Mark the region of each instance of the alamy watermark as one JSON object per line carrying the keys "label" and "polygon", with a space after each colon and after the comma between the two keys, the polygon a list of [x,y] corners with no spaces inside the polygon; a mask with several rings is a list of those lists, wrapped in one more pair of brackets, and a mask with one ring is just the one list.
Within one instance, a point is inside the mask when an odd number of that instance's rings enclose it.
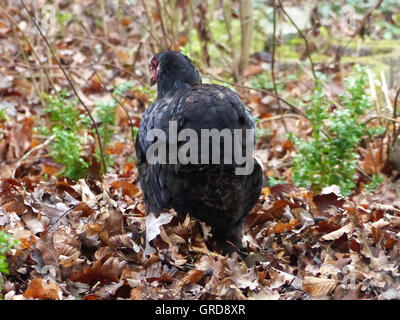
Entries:
{"label": "alamy watermark", "polygon": [[146,159],[149,164],[177,164],[181,165],[194,164],[214,164],[235,165],[235,175],[248,175],[252,173],[254,168],[254,163],[253,154],[255,142],[255,129],[225,129],[221,130],[213,129],[200,129],[200,137],[198,131],[191,129],[185,129],[178,131],[177,121],[169,121],[168,133],[160,129],[152,129],[147,132],[146,140],[153,142],[148,148],[146,152]]}

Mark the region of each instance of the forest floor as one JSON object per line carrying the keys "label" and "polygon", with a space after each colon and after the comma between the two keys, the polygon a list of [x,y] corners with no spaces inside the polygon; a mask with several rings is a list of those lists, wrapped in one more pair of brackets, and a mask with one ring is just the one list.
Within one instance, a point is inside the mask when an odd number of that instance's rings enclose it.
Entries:
{"label": "forest floor", "polygon": [[[48,37],[63,67],[67,72],[81,100],[93,112],[98,105],[116,102],[110,92],[129,81],[131,85],[119,96],[110,140],[105,151],[112,164],[102,180],[100,160],[96,156],[96,135],[91,131],[81,128],[83,160],[90,164],[84,178],[75,180],[59,175],[64,167],[54,158],[53,136],[36,128],[49,128],[54,125],[45,109],[47,99],[40,92],[60,92],[64,87],[74,97],[70,84],[24,9],[10,1],[3,9],[0,21],[0,118],[0,229],[20,241],[7,255],[9,274],[3,274],[2,299],[166,299],[208,300],[214,299],[400,299],[400,202],[398,172],[386,155],[387,139],[377,139],[370,144],[360,146],[356,187],[349,196],[343,197],[338,186],[328,186],[318,193],[293,185],[291,165],[295,149],[282,123],[277,100],[263,89],[251,88],[262,80],[262,75],[271,72],[269,52],[253,54],[241,85],[228,80],[224,83],[235,89],[243,101],[259,119],[258,127],[268,133],[258,139],[256,154],[265,176],[280,180],[275,184],[265,184],[257,204],[246,220],[243,241],[243,252],[225,256],[213,249],[210,228],[202,222],[180,217],[172,210],[157,217],[147,215],[139,184],[130,125],[137,127],[143,112],[155,97],[149,83],[148,63],[153,53],[148,34],[144,36],[142,25],[129,16],[107,16],[107,28],[100,28],[90,12],[93,3],[82,0],[82,7],[62,2],[64,11],[84,10],[79,21],[62,16],[66,20],[56,33]],[[397,41],[363,41],[357,38],[342,58],[343,64],[336,64],[332,47],[316,60],[316,68],[328,76],[323,89],[334,99],[344,90],[343,78],[352,73],[355,62],[371,64],[377,79],[383,82],[380,72],[382,65],[394,73],[399,72]],[[286,100],[308,102],[304,97],[312,92],[314,83],[311,73],[304,70],[308,60],[285,57],[286,47],[282,46],[276,58],[280,92]],[[313,132],[308,121],[284,104],[286,126],[296,136],[306,138]],[[226,79],[227,68],[219,66],[208,67],[203,65],[198,67],[206,80]],[[395,98],[395,76],[380,93],[393,105]],[[385,177],[373,192],[365,187],[371,176],[379,171]],[[327,46],[326,41],[316,37],[314,48]],[[76,103],[79,114],[86,114],[83,105]],[[134,14],[145,16],[145,8],[140,8]]]}

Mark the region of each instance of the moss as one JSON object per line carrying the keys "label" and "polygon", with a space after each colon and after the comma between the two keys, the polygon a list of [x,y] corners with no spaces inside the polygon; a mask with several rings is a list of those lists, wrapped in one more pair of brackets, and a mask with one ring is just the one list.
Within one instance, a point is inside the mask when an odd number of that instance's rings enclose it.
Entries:
{"label": "moss", "polygon": [[276,54],[278,59],[283,61],[294,60],[299,60],[300,58],[299,52],[294,51],[296,48],[292,46],[287,45],[283,45],[276,48]]}
{"label": "moss", "polygon": [[[391,40],[387,39],[381,40],[377,40],[367,39],[362,41],[358,39],[349,43],[348,47],[351,51],[355,52],[361,48],[366,48],[371,50],[372,55],[380,54],[385,53],[390,53],[399,52],[400,48],[400,42],[397,40]],[[333,43],[340,44],[344,43],[341,41],[333,41]]]}
{"label": "moss", "polygon": [[391,67],[387,62],[388,59],[393,58],[400,58],[400,52],[395,53],[391,53],[381,54],[377,54],[375,55],[358,57],[346,56],[342,58],[342,63],[345,64],[354,63],[362,65],[369,65],[373,71],[377,72],[381,72],[381,71],[385,72],[389,71]]}

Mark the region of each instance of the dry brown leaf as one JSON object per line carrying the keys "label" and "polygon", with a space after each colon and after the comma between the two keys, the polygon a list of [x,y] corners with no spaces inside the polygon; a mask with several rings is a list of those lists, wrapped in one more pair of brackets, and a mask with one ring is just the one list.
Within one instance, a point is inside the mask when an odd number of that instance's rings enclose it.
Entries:
{"label": "dry brown leaf", "polygon": [[72,281],[85,283],[89,284],[93,284],[93,281],[98,281],[103,284],[108,283],[112,281],[117,282],[124,266],[125,266],[126,262],[121,262],[116,258],[110,257],[103,265],[100,260],[95,261],[95,263],[91,266],[89,266],[80,271],[76,273],[71,275],[69,279]]}
{"label": "dry brown leaf", "polygon": [[179,281],[177,285],[177,289],[181,289],[184,285],[191,283],[197,283],[202,277],[204,273],[204,271],[193,268],[195,269],[192,269]]}
{"label": "dry brown leaf", "polygon": [[140,192],[136,185],[128,181],[124,180],[119,180],[111,183],[111,186],[115,188],[116,189],[122,189],[122,192],[124,196],[133,197],[139,193],[141,193]]}
{"label": "dry brown leaf", "polygon": [[297,219],[291,219],[289,222],[289,223],[278,222],[273,226],[272,231],[274,234],[278,234],[286,232],[294,229],[299,223]]}
{"label": "dry brown leaf", "polygon": [[102,83],[100,78],[98,76],[95,72],[89,80],[90,88],[91,92],[97,92],[101,91],[102,87]]}
{"label": "dry brown leaf", "polygon": [[116,235],[110,238],[108,243],[110,248],[116,250],[118,254],[123,260],[133,262],[139,264],[142,260],[144,253],[143,248],[136,244],[128,234],[123,234],[121,235]]}
{"label": "dry brown leaf", "polygon": [[91,215],[93,215],[97,212],[95,210],[91,208],[88,204],[84,202],[80,202],[74,209],[74,210],[72,211],[77,212],[81,211],[82,213],[82,217],[87,217]]}
{"label": "dry brown leaf", "polygon": [[58,255],[54,247],[53,242],[53,233],[49,233],[48,231],[41,232],[41,236],[36,245],[36,247],[40,252],[42,254],[44,262],[46,265],[50,265],[58,269]]}
{"label": "dry brown leaf", "polygon": [[277,200],[270,203],[267,201],[265,201],[262,211],[253,212],[249,214],[246,220],[246,225],[250,228],[254,226],[262,224],[268,221],[275,220],[282,218],[285,207],[291,204],[285,200]]}
{"label": "dry brown leaf", "polygon": [[322,240],[336,240],[340,238],[343,234],[347,234],[351,232],[353,230],[353,226],[352,223],[348,223],[348,224],[341,228],[332,232],[322,236],[321,239]]}
{"label": "dry brown leaf", "polygon": [[27,210],[27,206],[24,203],[24,202],[19,199],[17,199],[4,204],[3,204],[2,208],[7,211],[11,212],[15,212],[16,214],[21,215]]}
{"label": "dry brown leaf", "polygon": [[60,288],[56,282],[46,281],[42,279],[32,279],[28,287],[24,293],[24,298],[29,298],[47,300],[62,300],[62,292]]}
{"label": "dry brown leaf", "polygon": [[334,192],[330,192],[328,193],[316,195],[313,196],[312,200],[318,210],[318,215],[321,215],[329,217],[330,216],[329,211],[330,207],[338,208],[342,208],[342,207],[345,202],[345,200]]}
{"label": "dry brown leaf", "polygon": [[99,234],[103,229],[104,227],[104,223],[94,222],[96,223],[91,223],[86,226],[86,230],[89,237],[95,234]]}
{"label": "dry brown leaf", "polygon": [[319,297],[328,296],[335,288],[339,281],[330,279],[306,276],[303,281],[302,287],[302,291],[303,290],[309,293],[314,297]]}
{"label": "dry brown leaf", "polygon": [[335,266],[335,262],[333,258],[328,254],[327,254],[323,263],[320,268],[320,271],[321,275],[325,276],[336,275],[341,270]]}
{"label": "dry brown leaf", "polygon": [[142,290],[143,289],[137,288],[133,288],[130,293],[130,299],[133,300],[143,300],[145,295]]}
{"label": "dry brown leaf", "polygon": [[68,268],[72,266],[76,263],[76,261],[79,257],[81,252],[77,251],[75,252],[69,256],[63,257],[59,257],[59,262],[63,267]]}
{"label": "dry brown leaf", "polygon": [[202,254],[219,258],[223,259],[225,257],[215,252],[211,251],[206,248],[203,248],[192,246],[190,244],[189,249],[190,251]]}
{"label": "dry brown leaf", "polygon": [[107,154],[112,154],[119,155],[123,153],[125,146],[126,148],[125,144],[118,141],[111,146],[108,146],[106,150]]}
{"label": "dry brown leaf", "polygon": [[155,253],[155,249],[151,247],[150,242],[154,239],[160,234],[161,230],[160,231],[160,226],[167,224],[172,220],[173,216],[172,214],[168,213],[163,213],[161,214],[157,217],[155,217],[153,213],[150,213],[146,218],[146,246],[145,251],[147,256],[148,255],[154,253]]}
{"label": "dry brown leaf", "polygon": [[49,176],[53,176],[57,175],[61,168],[55,165],[47,164],[42,164],[41,167],[41,169],[44,174],[48,174]]}

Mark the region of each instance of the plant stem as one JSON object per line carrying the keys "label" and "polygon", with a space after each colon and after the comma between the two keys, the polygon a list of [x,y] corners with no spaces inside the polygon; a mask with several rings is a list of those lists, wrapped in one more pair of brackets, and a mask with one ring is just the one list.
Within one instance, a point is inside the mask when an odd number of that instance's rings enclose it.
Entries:
{"label": "plant stem", "polygon": [[240,12],[241,34],[241,53],[239,67],[239,72],[242,77],[244,72],[248,65],[250,53],[252,37],[252,28],[253,24],[252,13],[252,0],[240,0]]}
{"label": "plant stem", "polygon": [[19,0],[25,9],[41,36],[45,42],[51,53],[56,62],[59,66],[67,80],[71,88],[88,115],[93,125],[99,145],[100,152],[102,163],[104,168],[106,168],[106,164],[103,149],[102,143],[96,122],[93,117],[89,109],[83,101],[79,95],[73,84],[71,79],[59,61],[53,49],[50,44],[30,12],[23,0]]}
{"label": "plant stem", "polygon": [[295,27],[300,36],[304,41],[305,47],[306,52],[305,52],[308,58],[311,65],[311,68],[312,72],[315,82],[319,81],[318,80],[315,69],[315,66],[313,61],[311,55],[309,44],[307,38],[297,25],[290,16],[284,8],[280,0],[277,0],[279,4],[280,8],[285,15],[293,26]]}
{"label": "plant stem", "polygon": [[[276,12],[277,14],[276,5],[276,0],[274,0],[273,19],[273,34],[272,49],[271,70],[272,84],[273,82],[274,92],[277,97],[278,95],[278,91],[275,76],[275,57],[276,37]],[[282,123],[284,127],[286,133],[288,133],[287,125],[283,116],[283,110],[281,105],[281,101],[277,98],[278,109],[279,107],[279,112],[281,116]]]}

